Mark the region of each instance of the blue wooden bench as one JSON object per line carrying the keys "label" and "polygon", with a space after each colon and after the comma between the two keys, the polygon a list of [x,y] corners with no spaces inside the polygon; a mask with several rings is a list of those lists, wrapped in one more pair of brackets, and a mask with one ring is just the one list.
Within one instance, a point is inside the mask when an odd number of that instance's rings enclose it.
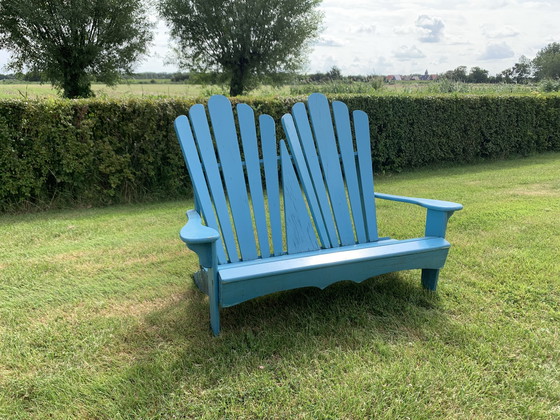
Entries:
{"label": "blue wooden bench", "polygon": [[[374,276],[401,270],[420,269],[423,287],[436,290],[440,268],[444,265],[450,245],[444,238],[449,217],[463,206],[451,202],[374,193],[368,116],[360,110],[350,114],[345,103],[334,101],[331,106],[325,96],[313,93],[306,104],[298,103],[281,119],[287,141],[277,142],[275,122],[269,115],[260,115],[257,125],[252,108],[245,104],[237,105],[235,115],[228,99],[222,95],[209,98],[207,109],[199,104],[190,108],[188,117],[183,115],[176,118],[175,127],[195,193],[195,209],[187,211],[188,221],[179,236],[199,257],[200,269],[194,276],[196,285],[209,296],[211,329],[216,336],[220,330],[219,310],[269,293],[310,286],[324,288],[335,282],[346,280],[359,282]],[[379,238],[377,229],[375,198],[414,204],[427,208],[425,236],[406,240]]]}

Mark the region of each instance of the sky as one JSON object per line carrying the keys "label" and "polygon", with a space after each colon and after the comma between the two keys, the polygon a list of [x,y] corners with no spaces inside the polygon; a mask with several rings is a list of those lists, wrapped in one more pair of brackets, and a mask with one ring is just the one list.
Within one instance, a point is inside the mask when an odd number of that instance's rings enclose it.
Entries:
{"label": "sky", "polygon": [[[477,66],[490,71],[491,76],[513,66],[523,54],[532,60],[540,49],[552,42],[560,42],[560,0],[468,0],[464,1],[442,0],[379,1],[371,0],[323,0],[320,8],[324,16],[322,32],[319,39],[313,43],[304,72],[325,72],[335,66],[344,74],[378,75],[424,73],[427,69],[430,74],[445,72],[462,65],[470,68]],[[138,72],[176,72],[179,68],[169,63],[171,43],[164,22],[157,22],[154,39],[148,55],[134,69]],[[7,63],[9,55],[6,51],[0,51],[0,67]]]}

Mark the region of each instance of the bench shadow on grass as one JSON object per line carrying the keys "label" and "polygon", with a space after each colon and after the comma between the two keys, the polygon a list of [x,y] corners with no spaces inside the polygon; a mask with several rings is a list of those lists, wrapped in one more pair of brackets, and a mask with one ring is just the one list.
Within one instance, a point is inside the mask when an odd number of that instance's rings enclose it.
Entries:
{"label": "bench shadow on grass", "polygon": [[[135,362],[122,372],[122,383],[127,384],[119,401],[119,413],[138,412],[160,406],[170,394],[182,388],[212,388],[220,381],[254,369],[257,373],[259,365],[273,365],[279,360],[283,360],[291,366],[305,368],[308,361],[321,351],[337,350],[383,349],[387,344],[428,339],[436,329],[444,328],[448,321],[441,308],[439,295],[422,290],[418,271],[404,273],[395,273],[370,279],[358,284],[349,281],[337,283],[323,290],[307,288],[273,294],[222,310],[222,333],[218,338],[210,334],[207,297],[193,288],[188,289],[183,299],[147,314],[135,330],[122,340],[138,355]],[[145,399],[131,398],[138,394],[146,395]]]}

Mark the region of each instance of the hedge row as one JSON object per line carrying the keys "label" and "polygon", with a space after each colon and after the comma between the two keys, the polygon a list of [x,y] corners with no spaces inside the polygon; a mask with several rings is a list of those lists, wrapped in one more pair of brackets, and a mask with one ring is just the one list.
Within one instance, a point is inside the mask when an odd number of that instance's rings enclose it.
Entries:
{"label": "hedge row", "polygon": [[[190,186],[172,126],[175,117],[187,111],[194,101],[184,100],[143,100],[113,101],[93,99],[89,100],[0,101],[0,212],[65,205],[99,205],[131,201],[181,198],[189,194]],[[369,114],[373,138],[373,158],[376,171],[394,171],[446,162],[469,162],[482,158],[502,158],[560,149],[560,97],[392,97],[348,96],[340,98],[352,109],[362,109]],[[268,113],[278,120],[299,98],[275,99],[245,99],[259,113]]]}

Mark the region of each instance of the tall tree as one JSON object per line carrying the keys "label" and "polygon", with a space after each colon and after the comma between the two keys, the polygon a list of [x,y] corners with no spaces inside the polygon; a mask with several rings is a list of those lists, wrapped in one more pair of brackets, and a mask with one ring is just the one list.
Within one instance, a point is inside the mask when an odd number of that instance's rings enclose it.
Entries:
{"label": "tall tree", "polygon": [[320,28],[321,16],[317,9],[320,0],[160,0],[159,7],[160,14],[168,23],[172,37],[178,41],[180,52],[179,59],[181,65],[195,71],[220,71],[229,79],[230,95],[236,96],[245,92],[252,79],[276,73],[293,71],[301,67],[306,47],[318,34]]}
{"label": "tall tree", "polygon": [[472,67],[468,76],[467,81],[473,83],[484,83],[488,82],[488,70],[483,69],[477,66],[473,67]]}
{"label": "tall tree", "polygon": [[552,42],[538,52],[532,63],[535,70],[535,75],[537,79],[560,79],[560,43]]}
{"label": "tall tree", "polygon": [[530,59],[523,55],[522,55],[519,60],[512,68],[512,77],[514,78],[515,82],[519,84],[528,82],[533,72],[533,65]]}
{"label": "tall tree", "polygon": [[456,70],[451,70],[447,71],[444,75],[445,78],[455,81],[464,82],[466,82],[468,78],[467,73],[467,67],[465,66],[460,66],[455,69]]}
{"label": "tall tree", "polygon": [[24,67],[44,74],[47,80],[63,91],[63,96],[71,98],[92,96],[91,85],[92,79],[111,85],[117,82],[121,74],[130,72],[131,66],[145,50],[152,37],[150,24],[142,0],[0,0],[0,46],[11,51],[11,61],[7,67],[20,72]]}

